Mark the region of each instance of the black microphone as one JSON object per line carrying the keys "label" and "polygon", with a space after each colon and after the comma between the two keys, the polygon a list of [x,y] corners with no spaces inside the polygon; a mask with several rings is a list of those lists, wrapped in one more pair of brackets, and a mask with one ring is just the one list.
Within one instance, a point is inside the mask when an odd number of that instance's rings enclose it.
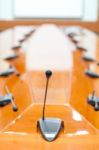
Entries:
{"label": "black microphone", "polygon": [[45,94],[44,99],[43,110],[42,114],[42,118],[38,120],[37,125],[38,129],[39,128],[44,139],[50,142],[54,140],[55,140],[58,135],[60,131],[64,126],[63,124],[64,124],[62,120],[59,118],[49,118],[45,117],[45,109],[47,94],[49,82],[49,80],[52,74],[52,71],[48,70],[45,72],[45,73],[47,81],[46,82]]}
{"label": "black microphone", "polygon": [[15,51],[20,49],[21,48],[21,44],[16,44],[18,45],[14,45],[12,48],[12,50],[14,50]]}
{"label": "black microphone", "polygon": [[10,97],[10,99],[12,106],[14,112],[18,111],[18,108],[14,102],[14,98],[10,92],[7,86],[5,88],[6,92]]}
{"label": "black microphone", "polygon": [[95,96],[95,89],[92,94],[93,95],[89,95],[88,98],[88,104],[89,104],[94,107],[94,108],[95,111],[99,111],[99,98]]}
{"label": "black microphone", "polygon": [[44,121],[45,117],[45,107],[47,94],[48,89],[49,79],[51,77],[52,73],[50,70],[47,70],[45,73],[47,81],[46,82],[46,86],[45,93],[44,102],[43,109],[42,118]]}

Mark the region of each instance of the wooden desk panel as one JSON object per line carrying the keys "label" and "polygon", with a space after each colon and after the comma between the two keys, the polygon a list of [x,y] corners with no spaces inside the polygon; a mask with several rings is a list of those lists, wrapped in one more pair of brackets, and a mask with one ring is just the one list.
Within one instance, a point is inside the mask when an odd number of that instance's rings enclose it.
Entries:
{"label": "wooden desk panel", "polygon": [[[88,95],[92,93],[93,89],[94,90],[96,91],[96,95],[99,96],[99,79],[93,79],[89,77],[86,75],[85,74],[85,70],[89,68],[88,67],[92,64],[96,65],[96,63],[87,62],[82,59],[83,52],[79,51],[78,51],[74,53],[74,65],[73,74],[72,91],[70,101],[70,102],[73,106],[75,108],[83,115],[87,118],[89,122],[90,121],[98,130],[99,128],[99,117],[98,119],[99,112],[95,112],[92,106],[88,105],[87,100]],[[97,35],[96,38],[96,44],[95,47],[97,48],[92,50],[95,52],[95,57],[97,63],[99,60],[99,38]],[[99,71],[99,67],[97,71],[98,73]],[[91,44],[90,42],[90,46],[91,48]]]}
{"label": "wooden desk panel", "polygon": [[[18,116],[14,121],[9,124],[9,125],[3,132],[0,136],[0,146],[5,149],[5,147],[4,142],[5,144],[5,141],[8,146],[8,148],[20,149],[20,147],[23,149],[35,149],[33,148],[40,149],[49,149],[53,148],[58,149],[64,149],[64,148],[68,149],[72,149],[73,148],[74,150],[81,149],[79,150],[85,149],[83,150],[92,149],[96,150],[99,145],[98,140],[98,136],[97,131],[94,127],[90,126],[90,125],[87,121],[68,105],[69,106],[48,106],[46,111],[46,115],[47,117],[51,117],[54,116],[59,117],[64,120],[65,126],[64,130],[60,133],[57,139],[53,142],[48,143],[43,139],[39,131],[36,127],[37,123],[37,121],[41,116],[42,110],[42,106],[40,105],[31,105],[29,109],[23,114]],[[1,138],[2,135],[2,140]],[[7,142],[6,140],[7,138]]]}

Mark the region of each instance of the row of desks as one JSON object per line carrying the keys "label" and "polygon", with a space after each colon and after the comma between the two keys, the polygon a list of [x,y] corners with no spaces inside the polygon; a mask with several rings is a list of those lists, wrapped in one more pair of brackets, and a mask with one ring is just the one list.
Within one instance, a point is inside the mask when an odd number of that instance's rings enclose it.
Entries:
{"label": "row of desks", "polygon": [[[34,32],[31,36],[22,43],[26,49],[24,53],[24,50],[22,46],[18,52],[19,57],[14,60],[7,62],[14,65],[20,73],[20,77],[15,76],[14,74],[6,78],[0,78],[0,93],[3,94],[5,93],[4,88],[7,84],[15,98],[15,101],[19,108],[19,111],[15,113],[11,109],[11,105],[8,105],[0,109],[0,146],[5,149],[6,148],[5,143],[7,144],[9,148],[14,147],[20,149],[23,147],[23,149],[33,149],[33,147],[40,149],[48,149],[52,147],[59,149],[69,148],[78,149],[97,149],[98,143],[98,138],[99,121],[98,116],[99,112],[95,112],[92,106],[88,105],[87,100],[88,95],[95,89],[97,96],[99,95],[98,86],[98,79],[94,79],[89,77],[85,75],[85,71],[92,63],[96,67],[98,72],[98,67],[96,66],[96,62],[86,62],[82,57],[86,54],[79,48],[83,47],[88,50],[86,55],[90,56],[98,62],[99,38],[93,33],[89,31],[84,29],[84,34],[82,38],[82,43],[76,47],[72,42],[72,52],[68,52],[66,53],[62,52],[63,56],[58,53],[56,48],[55,55],[60,55],[60,58],[56,57],[59,60],[55,61],[53,59],[53,64],[55,68],[54,72],[50,82],[47,102],[46,115],[49,117],[55,116],[64,119],[64,131],[62,131],[56,141],[50,144],[43,140],[36,126],[37,120],[41,117],[43,100],[45,88],[45,81],[46,83],[44,72],[45,68],[41,63],[44,58],[41,53],[38,53],[40,51],[40,45],[37,47],[38,51],[37,53],[35,43],[32,41],[35,40],[34,35],[39,40],[43,41],[44,38],[42,34],[46,31],[42,29],[42,33],[40,39],[38,38],[38,34]],[[63,58],[63,62],[66,57],[66,64],[64,64],[59,67],[58,65],[58,61]],[[33,48],[33,52],[29,55],[26,51],[31,51]],[[61,28],[65,33],[69,31],[64,28]],[[46,38],[49,34],[49,40],[50,38],[51,34],[47,32]],[[53,54],[49,52],[48,60],[50,60],[49,57]],[[36,63],[34,61],[36,56],[38,59]],[[44,45],[48,45],[47,40]],[[44,46],[42,47],[46,49],[48,47]],[[70,55],[63,57],[68,53]],[[33,66],[34,70],[30,71]],[[69,47],[71,51],[70,47],[66,46],[68,50]],[[77,39],[80,37],[74,37]],[[89,44],[89,39],[90,41],[91,44]],[[56,69],[57,65],[59,68]],[[66,41],[68,40],[66,36]],[[60,47],[64,44],[62,43]],[[42,58],[40,61],[40,56]],[[65,66],[67,66],[66,71]],[[42,52],[45,54],[45,51]],[[46,60],[44,63],[48,61]],[[48,62],[47,68],[49,64]],[[61,44],[61,37],[60,42]],[[46,26],[43,27],[46,28]],[[47,28],[48,31],[48,25]]]}

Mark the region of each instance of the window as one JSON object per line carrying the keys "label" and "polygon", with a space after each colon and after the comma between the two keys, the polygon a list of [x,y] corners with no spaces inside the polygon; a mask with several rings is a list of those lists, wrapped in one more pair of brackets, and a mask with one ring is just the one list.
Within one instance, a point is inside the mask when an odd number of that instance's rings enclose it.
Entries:
{"label": "window", "polygon": [[98,19],[98,14],[99,0],[0,0],[0,19],[6,19],[27,18],[58,18],[75,19],[81,19],[85,21],[97,21]]}
{"label": "window", "polygon": [[81,19],[83,15],[83,4],[84,0],[15,0],[14,7],[14,14],[16,18],[67,18],[71,19],[76,18]]}

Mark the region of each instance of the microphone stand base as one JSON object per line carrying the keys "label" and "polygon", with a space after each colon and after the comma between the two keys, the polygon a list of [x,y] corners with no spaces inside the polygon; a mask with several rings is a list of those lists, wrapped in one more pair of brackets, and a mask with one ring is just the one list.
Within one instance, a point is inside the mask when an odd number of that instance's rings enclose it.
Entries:
{"label": "microphone stand base", "polygon": [[39,128],[44,139],[50,142],[56,139],[60,131],[64,126],[64,123],[61,119],[57,118],[48,118],[42,119],[43,118],[39,119],[39,121],[37,123],[38,128]]}

